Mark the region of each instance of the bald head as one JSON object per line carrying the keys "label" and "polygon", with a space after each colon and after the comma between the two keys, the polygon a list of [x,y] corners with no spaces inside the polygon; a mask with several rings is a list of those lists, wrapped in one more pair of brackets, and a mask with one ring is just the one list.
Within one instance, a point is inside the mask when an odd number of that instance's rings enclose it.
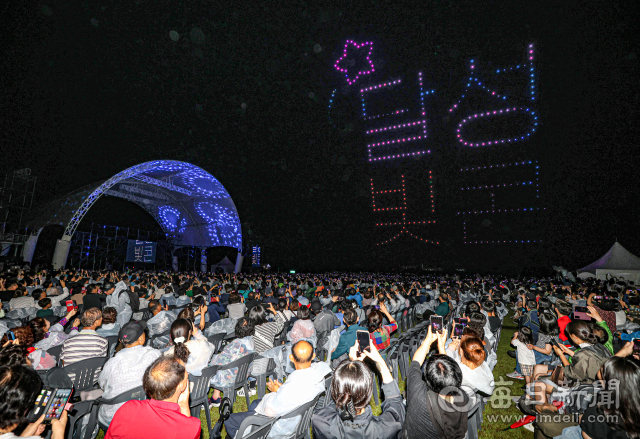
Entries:
{"label": "bald head", "polygon": [[185,387],[179,388],[188,377],[185,367],[183,362],[173,356],[161,356],[147,368],[143,377],[143,386],[145,391],[150,398],[156,400],[168,400],[175,396],[178,390],[182,391]]}
{"label": "bald head", "polygon": [[312,361],[315,357],[313,346],[308,342],[304,340],[300,340],[292,346],[292,353],[290,358],[293,362],[295,366],[296,370],[303,369],[310,367]]}

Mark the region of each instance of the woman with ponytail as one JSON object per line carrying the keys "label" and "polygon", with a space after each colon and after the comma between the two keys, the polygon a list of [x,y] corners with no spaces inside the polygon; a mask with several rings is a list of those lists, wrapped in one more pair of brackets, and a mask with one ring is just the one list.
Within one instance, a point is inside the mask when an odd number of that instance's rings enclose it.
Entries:
{"label": "woman with ponytail", "polygon": [[184,362],[188,373],[197,376],[201,375],[202,369],[208,366],[209,361],[214,353],[214,347],[200,332],[196,332],[193,323],[186,319],[181,318],[173,322],[170,331],[172,346],[164,355],[173,355]]}

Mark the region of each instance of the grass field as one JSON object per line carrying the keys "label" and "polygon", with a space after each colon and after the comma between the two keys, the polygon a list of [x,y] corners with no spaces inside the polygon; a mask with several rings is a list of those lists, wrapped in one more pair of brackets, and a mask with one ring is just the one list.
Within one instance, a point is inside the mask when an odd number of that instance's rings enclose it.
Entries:
{"label": "grass field", "polygon": [[[493,399],[486,405],[482,429],[479,433],[480,439],[529,439],[533,437],[533,433],[522,428],[504,431],[507,427],[520,418],[522,414],[511,400],[513,396],[523,395],[524,391],[522,387],[525,381],[511,380],[504,375],[513,371],[515,367],[515,360],[508,356],[506,351],[510,349],[510,341],[517,327],[510,318],[511,314],[504,319],[501,337],[497,352],[498,362],[494,370],[494,377],[497,384]],[[245,398],[237,397],[233,412],[241,412],[247,410]],[[203,438],[209,439],[208,429],[204,410],[200,415],[202,426]],[[218,409],[211,409],[212,426],[216,423],[219,417]],[[371,405],[375,416],[380,413],[380,406],[375,406],[372,398]],[[504,380],[513,384],[500,386],[500,377]],[[509,408],[493,408],[495,402],[496,407],[500,407],[504,404],[509,405]],[[404,391],[405,383],[401,379],[400,390]],[[105,435],[101,430],[97,439],[102,439]],[[258,396],[252,396],[249,400],[254,401]],[[223,437],[227,434],[223,430]]]}

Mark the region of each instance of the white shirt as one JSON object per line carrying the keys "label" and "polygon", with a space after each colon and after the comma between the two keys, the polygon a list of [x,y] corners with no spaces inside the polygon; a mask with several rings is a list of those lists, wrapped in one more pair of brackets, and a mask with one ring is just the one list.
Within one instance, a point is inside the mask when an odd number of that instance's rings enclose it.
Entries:
{"label": "white shirt", "polygon": [[[121,350],[112,358],[107,361],[99,377],[98,383],[104,392],[102,397],[106,399],[112,398],[128,390],[141,386],[144,373],[148,366],[152,363],[161,355],[160,351],[148,346],[134,346],[136,347],[126,348]],[[108,425],[118,409],[122,404],[118,405],[100,406],[99,417],[100,421]]]}
{"label": "white shirt", "polygon": [[[309,368],[295,371],[289,375],[283,385],[275,392],[267,393],[254,411],[258,414],[271,417],[281,416],[310,401],[317,395],[325,391],[324,381],[324,377],[332,371],[330,367],[327,363],[321,362],[311,364]],[[287,432],[291,435],[297,424],[292,425],[285,420],[280,427],[280,434],[288,434],[283,430],[291,430]],[[278,421],[274,426],[278,425],[281,421]]]}
{"label": "white shirt", "polygon": [[525,344],[516,339],[512,342],[513,346],[517,348],[517,356],[518,362],[522,365],[535,365],[536,363],[534,351],[527,348]]}
{"label": "white shirt", "polygon": [[[51,301],[52,308],[53,307],[62,306],[65,306],[60,302],[65,299],[69,296],[69,291],[67,287],[63,287],[63,293],[59,295],[55,296],[47,296]],[[39,309],[41,309],[41,308],[38,304],[38,302],[34,300],[35,302],[35,307]]]}

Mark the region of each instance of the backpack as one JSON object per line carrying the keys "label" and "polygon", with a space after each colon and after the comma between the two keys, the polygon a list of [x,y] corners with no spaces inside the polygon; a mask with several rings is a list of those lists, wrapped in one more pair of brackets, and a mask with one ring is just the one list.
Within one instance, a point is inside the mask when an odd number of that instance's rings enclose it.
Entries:
{"label": "backpack", "polygon": [[122,291],[118,294],[122,294],[122,292],[126,292],[128,294],[129,298],[129,304],[133,313],[139,312],[140,303],[138,295],[134,292],[129,289],[127,289]]}

